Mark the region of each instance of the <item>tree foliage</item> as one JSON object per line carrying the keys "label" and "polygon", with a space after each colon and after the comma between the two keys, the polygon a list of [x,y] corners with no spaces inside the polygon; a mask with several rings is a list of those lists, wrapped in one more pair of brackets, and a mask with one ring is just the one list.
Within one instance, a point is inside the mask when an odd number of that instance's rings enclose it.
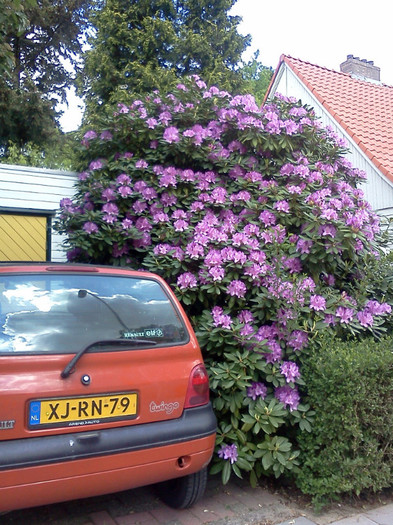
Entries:
{"label": "tree foliage", "polygon": [[10,77],[15,64],[13,52],[7,38],[9,34],[21,35],[28,25],[28,19],[25,12],[25,8],[34,5],[34,0],[25,0],[25,3],[20,0],[0,0],[0,76],[4,75]]}
{"label": "tree foliage", "polygon": [[214,407],[220,423],[213,472],[221,472],[225,483],[233,472],[250,471],[253,483],[262,473],[278,476],[296,470],[299,460],[294,432],[311,430],[313,411],[301,400],[302,374],[298,358],[317,333],[360,336],[367,332],[379,337],[392,307],[384,301],[383,288],[368,270],[378,259],[379,222],[357,185],[365,176],[344,158],[343,142],[330,130],[323,130],[310,109],[293,100],[278,99],[260,109],[251,96],[234,96],[195,77],[177,86],[168,96],[156,92],[129,105],[119,104],[115,114],[84,134],[81,146],[85,170],[80,173],[75,198],[62,200],[58,229],[67,235],[68,260],[123,265],[148,269],[160,274],[171,284],[193,321],[209,370]]}
{"label": "tree foliage", "polygon": [[[90,2],[86,0],[37,0],[33,2],[25,2],[19,18],[16,11],[11,21],[0,16],[0,25],[4,38],[4,44],[8,51],[7,69],[8,75],[3,76],[0,81],[0,145],[5,153],[9,140],[21,146],[29,142],[39,146],[47,142],[53,135],[57,127],[55,107],[59,101],[65,101],[67,90],[75,75],[74,69],[79,67],[78,60],[82,42],[81,35],[87,26],[87,12]],[[10,4],[18,4],[17,0]]]}
{"label": "tree foliage", "polygon": [[253,54],[253,58],[246,63],[243,64],[240,70],[244,81],[244,85],[242,89],[243,92],[252,94],[258,104],[262,104],[273,74],[273,69],[262,64],[259,59],[259,51]]}
{"label": "tree foliage", "polygon": [[240,21],[239,17],[229,16],[228,12],[235,2],[235,0],[155,0],[109,0],[92,16],[92,22],[96,29],[96,35],[90,39],[91,48],[85,54],[85,65],[83,75],[83,92],[86,96],[88,107],[92,111],[96,104],[104,104],[127,100],[128,95],[146,94],[156,89],[167,91],[182,77],[192,74],[202,74],[209,84],[218,83],[227,89],[234,90],[241,84],[241,75],[234,70],[244,50],[249,43],[250,37],[243,37],[237,33],[237,27]]}

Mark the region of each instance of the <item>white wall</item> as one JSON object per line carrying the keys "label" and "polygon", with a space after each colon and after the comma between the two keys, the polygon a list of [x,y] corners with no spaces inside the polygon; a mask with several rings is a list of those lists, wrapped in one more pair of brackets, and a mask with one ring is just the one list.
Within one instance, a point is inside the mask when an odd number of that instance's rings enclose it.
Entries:
{"label": "white wall", "polygon": [[[67,197],[72,198],[75,192],[74,185],[77,179],[77,174],[73,172],[62,171],[4,164],[0,164],[0,211],[6,209],[31,212],[42,212],[57,213],[59,209],[59,204],[61,199]],[[52,231],[51,244],[51,261],[65,261],[65,255],[61,245],[63,238],[56,232]]]}

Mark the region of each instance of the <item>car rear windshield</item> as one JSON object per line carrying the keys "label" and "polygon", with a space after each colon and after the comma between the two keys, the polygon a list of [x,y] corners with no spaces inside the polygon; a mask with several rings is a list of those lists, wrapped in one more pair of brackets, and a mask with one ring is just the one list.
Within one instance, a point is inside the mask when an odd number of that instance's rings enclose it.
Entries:
{"label": "car rear windshield", "polygon": [[[138,341],[142,349],[148,347],[145,341],[151,341],[153,346],[167,346],[184,343],[188,340],[187,332],[179,313],[160,283],[150,278],[99,275],[57,274],[1,274],[0,279],[0,354],[18,353],[23,354],[47,354],[74,353],[95,342],[112,341],[132,341],[132,349],[138,348]],[[104,351],[102,345],[91,351]],[[112,345],[110,349],[119,350],[120,346]]]}

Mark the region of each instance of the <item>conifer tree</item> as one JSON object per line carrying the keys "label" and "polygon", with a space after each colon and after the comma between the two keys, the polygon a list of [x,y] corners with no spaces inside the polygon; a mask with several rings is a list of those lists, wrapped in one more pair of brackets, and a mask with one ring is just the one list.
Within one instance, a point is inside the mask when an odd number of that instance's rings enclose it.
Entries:
{"label": "conifer tree", "polygon": [[[0,79],[0,154],[5,155],[10,142],[22,148],[28,143],[41,146],[58,133],[57,115],[54,109],[58,102],[66,100],[67,89],[72,84],[83,40],[83,33],[87,27],[87,13],[97,2],[86,0],[31,0],[21,3],[16,0],[1,0],[0,6],[5,8],[0,14],[0,35],[2,39],[2,47],[7,53],[0,63],[4,73]],[[19,11],[14,12],[17,7]]]}
{"label": "conifer tree", "polygon": [[236,92],[243,82],[240,72],[236,70],[243,52],[250,42],[250,37],[238,35],[237,28],[241,18],[227,14],[237,0],[131,0],[107,0],[100,10],[96,11],[91,20],[96,29],[96,35],[90,40],[91,48],[85,55],[85,65],[81,83],[81,92],[86,95],[87,105],[92,107],[98,104],[116,103],[126,100],[127,96],[147,93],[157,89],[169,91],[180,78],[193,74],[201,75],[208,84],[219,83],[223,88]]}

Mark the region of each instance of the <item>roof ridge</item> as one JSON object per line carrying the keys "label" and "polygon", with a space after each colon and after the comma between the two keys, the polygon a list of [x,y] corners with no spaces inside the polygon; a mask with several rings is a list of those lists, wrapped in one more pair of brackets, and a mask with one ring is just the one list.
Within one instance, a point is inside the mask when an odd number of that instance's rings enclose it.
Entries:
{"label": "roof ridge", "polygon": [[289,65],[295,66],[292,61],[301,62],[299,63],[303,64],[327,71],[328,72],[340,75],[351,79],[352,81],[357,82],[366,83],[371,86],[389,88],[393,89],[393,86],[392,86],[383,82],[372,82],[369,80],[362,79],[354,77],[349,73],[347,73],[313,63],[309,61],[294,57],[290,55],[282,54],[279,63],[280,65],[283,61]]}

